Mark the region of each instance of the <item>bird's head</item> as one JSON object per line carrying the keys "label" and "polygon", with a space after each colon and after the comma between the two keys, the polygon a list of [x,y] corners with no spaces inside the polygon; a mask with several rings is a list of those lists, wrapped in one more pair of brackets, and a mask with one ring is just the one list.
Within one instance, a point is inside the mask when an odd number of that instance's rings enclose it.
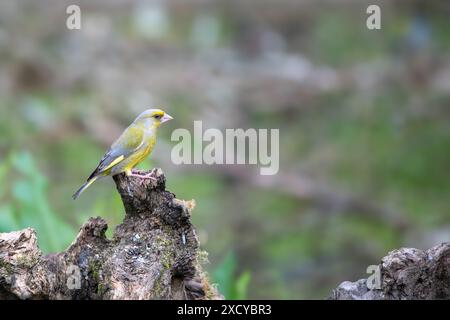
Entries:
{"label": "bird's head", "polygon": [[138,116],[134,122],[138,124],[142,124],[146,126],[147,127],[152,127],[156,128],[160,126],[161,124],[170,120],[174,118],[160,109],[148,109],[143,112]]}

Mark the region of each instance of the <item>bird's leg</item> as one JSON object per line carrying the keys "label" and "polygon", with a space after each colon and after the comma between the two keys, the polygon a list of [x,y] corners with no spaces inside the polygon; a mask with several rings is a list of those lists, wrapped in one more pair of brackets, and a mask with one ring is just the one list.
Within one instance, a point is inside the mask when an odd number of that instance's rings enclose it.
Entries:
{"label": "bird's leg", "polygon": [[136,174],[133,173],[129,176],[138,177],[142,179],[148,179],[150,180],[157,181],[157,179],[151,175],[153,174],[151,173],[149,173],[144,175]]}
{"label": "bird's leg", "polygon": [[127,176],[142,178],[140,179],[147,179],[155,181],[157,181],[157,179],[151,175],[153,174],[151,173],[149,173],[144,175],[132,173]]}
{"label": "bird's leg", "polygon": [[154,173],[152,170],[150,173],[145,174],[141,174],[142,171],[133,169],[128,175],[128,176],[132,176],[137,177],[144,179],[149,179],[154,181],[158,181],[157,180],[154,176],[153,177]]}
{"label": "bird's leg", "polygon": [[140,178],[141,180],[140,184],[142,185],[144,180],[146,179],[151,180],[153,185],[156,185],[157,181],[158,180],[154,177],[153,176],[154,172],[153,171],[147,174],[140,174],[141,171],[139,170],[131,170],[127,172],[126,171],[127,176],[131,176]]}

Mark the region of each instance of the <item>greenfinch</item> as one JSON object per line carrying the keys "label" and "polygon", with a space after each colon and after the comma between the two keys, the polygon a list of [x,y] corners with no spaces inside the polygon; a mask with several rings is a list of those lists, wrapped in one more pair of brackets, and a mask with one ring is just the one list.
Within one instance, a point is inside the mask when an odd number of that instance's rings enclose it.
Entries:
{"label": "greenfinch", "polygon": [[83,191],[87,189],[90,185],[100,178],[108,176],[113,176],[125,172],[127,176],[138,176],[145,179],[154,179],[151,174],[143,175],[136,174],[132,172],[133,168],[147,157],[152,151],[156,142],[157,129],[162,123],[174,119],[162,110],[158,109],[148,109],[140,114],[133,122],[120,136],[111,146],[109,150],[104,155],[96,168],[77,192],[73,195],[73,199],[77,199]]}

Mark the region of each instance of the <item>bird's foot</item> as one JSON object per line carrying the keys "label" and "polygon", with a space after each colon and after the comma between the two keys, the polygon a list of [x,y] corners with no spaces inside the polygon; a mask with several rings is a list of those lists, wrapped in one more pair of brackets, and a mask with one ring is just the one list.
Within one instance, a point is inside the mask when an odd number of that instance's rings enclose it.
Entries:
{"label": "bird's foot", "polygon": [[128,175],[132,177],[137,177],[143,179],[148,179],[153,181],[157,181],[157,179],[156,178],[152,176],[152,173],[144,174],[146,175],[137,174],[132,173],[132,174]]}
{"label": "bird's foot", "polygon": [[155,171],[153,170],[149,173],[145,174],[141,174],[142,171],[138,170],[134,170],[128,175],[130,176],[137,177],[141,179],[141,184],[143,184],[143,181],[147,180],[151,180],[152,182],[152,184],[156,185],[157,180],[158,179],[154,177]]}

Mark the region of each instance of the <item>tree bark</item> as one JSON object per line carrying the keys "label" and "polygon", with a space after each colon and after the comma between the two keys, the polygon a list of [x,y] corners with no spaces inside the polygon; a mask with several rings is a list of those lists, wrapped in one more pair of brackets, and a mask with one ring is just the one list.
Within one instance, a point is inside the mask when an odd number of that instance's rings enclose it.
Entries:
{"label": "tree bark", "polygon": [[200,265],[203,255],[199,249],[199,243],[190,220],[190,215],[195,203],[176,199],[174,194],[165,190],[165,176],[159,169],[152,172],[157,181],[126,176],[122,174],[113,177],[126,211],[123,223],[116,228],[112,239],[108,239],[105,235],[107,224],[101,217],[90,218],[81,228],[76,238],[66,251],[54,254],[43,255],[37,245],[36,232],[30,228],[14,232],[0,234],[0,299],[218,299],[222,298],[214,286],[210,284]]}
{"label": "tree bark", "polygon": [[376,273],[368,279],[362,279],[355,282],[346,281],[340,284],[332,293],[330,299],[335,300],[373,300],[384,299],[382,300],[450,299],[450,243],[443,243],[425,251],[412,248],[403,248],[390,252],[387,256],[383,258],[379,267],[379,286],[377,286],[377,275]]}
{"label": "tree bark", "polygon": [[[81,228],[76,238],[66,251],[60,253],[45,255],[38,249],[36,232],[30,228],[19,231],[0,234],[0,299],[219,299],[223,298],[214,286],[210,285],[207,276],[202,270],[200,261],[204,256],[199,249],[199,243],[189,217],[196,203],[176,199],[174,194],[165,190],[165,176],[159,169],[152,172],[157,181],[119,175],[113,177],[125,208],[124,222],[116,228],[112,239],[107,239],[105,235],[107,224],[101,217],[90,218]],[[378,267],[380,278],[375,273],[369,280],[363,279],[354,282],[344,281],[333,291],[330,298],[334,300],[349,299],[450,299],[450,243],[444,243],[425,251],[409,248],[394,250],[382,259]]]}

